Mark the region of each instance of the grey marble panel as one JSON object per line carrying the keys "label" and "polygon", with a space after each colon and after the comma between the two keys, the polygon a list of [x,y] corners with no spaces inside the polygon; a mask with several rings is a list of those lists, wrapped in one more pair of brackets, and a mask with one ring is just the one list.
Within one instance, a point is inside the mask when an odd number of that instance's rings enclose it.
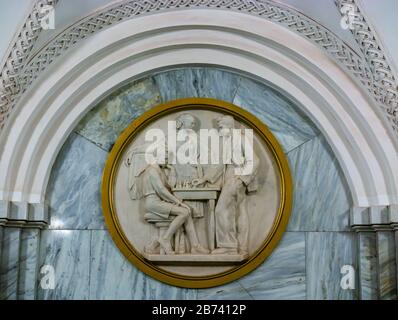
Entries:
{"label": "grey marble panel", "polygon": [[[107,153],[120,133],[137,117],[158,103],[186,97],[211,97],[233,102],[253,113],[271,129],[288,155],[294,179],[295,194],[294,207],[288,230],[293,231],[348,231],[348,214],[351,202],[348,190],[336,160],[330,151],[325,140],[318,137],[319,133],[310,120],[304,115],[287,99],[277,92],[254,81],[220,70],[204,68],[193,68],[169,71],[130,84],[113,93],[88,113],[65,144],[54,166],[48,189],[52,229],[104,229],[100,195],[101,176]],[[85,231],[49,230],[42,233],[40,265],[49,264],[56,268],[56,288],[52,290],[38,289],[38,298],[45,299],[195,299],[302,299],[307,297],[315,299],[341,299],[356,298],[356,292],[341,290],[340,285],[340,267],[344,264],[355,264],[355,246],[351,233],[309,233],[306,246],[304,232],[287,232],[277,248],[264,264],[244,278],[227,285],[211,289],[191,290],[172,287],[156,281],[139,271],[122,255],[105,230]],[[364,256],[370,244],[361,243]],[[305,251],[307,255],[307,274],[306,269]]]}
{"label": "grey marble panel", "polygon": [[379,285],[379,299],[386,300],[398,299],[397,290],[397,273],[395,243],[395,237],[393,232],[389,231],[378,231],[377,234],[378,263]]}
{"label": "grey marble panel", "polygon": [[36,283],[38,271],[39,257],[40,235],[40,229],[22,229],[21,240],[19,269],[18,292],[18,299],[25,300],[31,300],[36,299]]}
{"label": "grey marble panel", "polygon": [[215,69],[203,68],[187,68],[185,69],[180,69],[164,72],[154,76],[154,78],[160,90],[162,102],[166,102],[177,99],[195,97],[214,98],[230,102],[232,103],[240,81],[240,76],[224,71]]}
{"label": "grey marble panel", "polygon": [[143,299],[147,300],[160,299],[196,299],[196,290],[179,288],[167,285],[157,281],[147,276],[132,265],[122,254],[116,246],[107,231],[92,231],[91,252],[90,294],[90,299]]}
{"label": "grey marble panel", "polygon": [[369,300],[378,299],[378,285],[377,262],[377,257],[376,234],[373,232],[359,232],[358,235],[359,257],[359,288],[360,298],[363,300]]}
{"label": "grey marble panel", "polygon": [[276,136],[284,151],[288,152],[318,135],[318,131],[312,123],[309,118],[304,115],[294,104],[281,94],[269,87],[246,78],[242,78],[235,98],[233,103],[251,112],[266,124],[275,136]]}
{"label": "grey marble panel", "polygon": [[275,250],[267,260],[253,272],[239,281],[248,292],[256,299],[306,299],[305,248],[305,234],[302,232],[286,232]]}
{"label": "grey marble panel", "polygon": [[345,180],[336,158],[332,154],[324,138],[322,137],[317,137],[288,153],[288,157],[293,178],[294,186],[294,201],[293,208],[288,227],[288,231],[349,231],[349,212],[351,205],[351,197]]}
{"label": "grey marble panel", "polygon": [[76,132],[85,137],[99,146],[108,152],[112,147],[117,138],[126,127],[136,118],[152,107],[160,103],[160,93],[152,78],[147,78],[142,80],[134,82],[125,86],[114,92],[102,101],[90,111],[87,114],[80,122],[77,127]]}
{"label": "grey marble panel", "polygon": [[47,199],[49,203],[50,217],[50,229],[105,229],[104,222],[101,206],[101,197],[100,193],[102,173],[105,162],[107,157],[107,153],[95,145],[79,135],[73,133],[67,140],[59,154],[53,168],[47,191]]}
{"label": "grey marble panel", "polygon": [[226,285],[214,288],[198,290],[198,297],[204,299],[306,299],[305,270],[305,235],[301,232],[287,232],[275,250],[267,260],[255,270],[241,279]]}
{"label": "grey marble panel", "polygon": [[19,265],[19,253],[21,238],[21,228],[3,228],[2,249],[0,263],[0,300],[16,300],[18,297],[18,287]]}
{"label": "grey marble panel", "polygon": [[90,246],[90,235],[91,231],[87,230],[71,231],[73,230],[47,230],[42,231],[40,248],[40,269],[45,265],[53,267],[55,272],[55,289],[43,289],[40,283],[47,274],[39,274],[38,297],[40,299],[62,300],[63,299],[88,299],[89,293]]}
{"label": "grey marble panel", "polygon": [[306,235],[306,267],[307,289],[307,298],[319,300],[346,300],[358,299],[357,286],[353,289],[342,289],[341,284],[341,280],[344,275],[340,273],[341,269],[344,265],[350,265],[357,271],[356,254],[356,234],[348,232],[308,232]]}

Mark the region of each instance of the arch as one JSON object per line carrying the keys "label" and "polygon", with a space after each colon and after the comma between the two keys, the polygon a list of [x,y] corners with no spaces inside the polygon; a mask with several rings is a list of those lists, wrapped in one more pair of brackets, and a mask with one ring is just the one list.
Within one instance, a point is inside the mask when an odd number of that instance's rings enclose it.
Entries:
{"label": "arch", "polygon": [[124,21],[83,40],[78,47],[71,49],[44,72],[40,78],[22,96],[1,135],[0,188],[0,200],[25,201],[32,203],[43,203],[48,179],[55,158],[65,139],[88,110],[102,98],[117,87],[133,79],[171,66],[192,65],[211,65],[243,73],[266,82],[291,97],[318,126],[334,150],[346,177],[356,206],[385,205],[398,203],[398,163],[396,159],[397,151],[391,136],[373,102],[341,68],[319,48],[307,40],[276,23],[242,13],[202,9],[163,12]]}

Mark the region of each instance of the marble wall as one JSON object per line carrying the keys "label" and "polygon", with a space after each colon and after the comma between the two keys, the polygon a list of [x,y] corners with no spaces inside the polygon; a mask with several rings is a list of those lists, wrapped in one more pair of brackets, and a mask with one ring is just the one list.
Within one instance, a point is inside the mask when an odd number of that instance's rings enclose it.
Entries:
{"label": "marble wall", "polygon": [[[365,251],[365,244],[358,246],[356,235],[349,230],[348,218],[351,205],[350,193],[338,164],[325,139],[309,119],[289,100],[281,94],[263,84],[236,74],[212,68],[188,68],[167,71],[129,84],[119,89],[93,108],[81,121],[65,143],[55,162],[50,179],[47,194],[51,219],[50,228],[35,235],[40,238],[28,249],[34,233],[19,234],[17,230],[3,229],[3,242],[24,242],[24,271],[15,274],[13,267],[22,258],[11,251],[1,252],[0,284],[7,293],[4,298],[17,299],[19,294],[24,294],[26,298],[53,299],[358,299],[358,288],[344,291],[340,285],[340,268],[348,263],[356,268],[357,247]],[[102,214],[100,198],[101,177],[104,163],[115,140],[131,121],[153,106],[163,102],[186,97],[210,97],[232,102],[251,112],[264,122],[278,139],[289,161],[294,180],[294,206],[287,231],[271,256],[256,270],[235,282],[220,287],[198,290],[177,288],[160,283],[139,271],[124,258],[115,245],[106,230]],[[43,290],[38,284],[40,273],[35,287],[27,275],[29,270],[37,271],[43,265],[52,265],[55,269],[55,290]],[[21,273],[25,281],[17,281]],[[29,263],[36,256],[36,265]],[[388,265],[388,247],[385,260]]]}

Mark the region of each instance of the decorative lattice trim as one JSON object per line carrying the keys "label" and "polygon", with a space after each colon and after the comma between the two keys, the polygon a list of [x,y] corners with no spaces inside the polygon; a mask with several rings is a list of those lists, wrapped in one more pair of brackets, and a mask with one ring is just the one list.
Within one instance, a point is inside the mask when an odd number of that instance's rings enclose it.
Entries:
{"label": "decorative lattice trim", "polygon": [[[126,0],[108,7],[92,15],[72,26],[60,34],[36,54],[32,60],[27,60],[40,31],[40,16],[38,8],[46,4],[53,4],[58,0],[39,0],[22,29],[4,66],[0,76],[0,127],[2,128],[16,102],[42,71],[58,57],[76,43],[92,34],[121,21],[142,15],[163,10],[172,10],[184,8],[209,8],[229,10],[252,14],[282,25],[299,34],[322,48],[360,82],[379,103],[398,136],[397,93],[397,88],[393,76],[385,58],[376,42],[368,41],[374,38],[369,27],[364,19],[359,18],[357,24],[361,26],[355,35],[364,52],[365,58],[360,56],[330,31],[314,21],[292,9],[270,1],[238,0]],[[345,2],[355,3],[355,0],[337,0],[340,6]],[[361,17],[359,10],[357,15]]]}

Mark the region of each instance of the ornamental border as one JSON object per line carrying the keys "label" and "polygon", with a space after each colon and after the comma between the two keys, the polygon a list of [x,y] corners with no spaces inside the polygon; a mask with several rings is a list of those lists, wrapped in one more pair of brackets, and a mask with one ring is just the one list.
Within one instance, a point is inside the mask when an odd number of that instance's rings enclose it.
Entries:
{"label": "ornamental border", "polygon": [[362,85],[373,98],[387,118],[398,139],[398,88],[396,79],[379,42],[356,0],[334,0],[338,8],[348,5],[355,7],[353,35],[361,50],[363,57],[358,54],[328,29],[294,9],[270,0],[122,0],[90,15],[69,27],[59,34],[32,56],[34,45],[41,31],[40,21],[44,17],[40,9],[46,5],[55,5],[59,0],[37,0],[32,10],[14,41],[1,70],[0,79],[0,130],[3,128],[13,109],[21,96],[37,78],[49,65],[70,48],[89,36],[109,26],[131,18],[155,12],[196,8],[203,9],[223,9],[255,15],[284,26],[305,38],[320,47]]}

